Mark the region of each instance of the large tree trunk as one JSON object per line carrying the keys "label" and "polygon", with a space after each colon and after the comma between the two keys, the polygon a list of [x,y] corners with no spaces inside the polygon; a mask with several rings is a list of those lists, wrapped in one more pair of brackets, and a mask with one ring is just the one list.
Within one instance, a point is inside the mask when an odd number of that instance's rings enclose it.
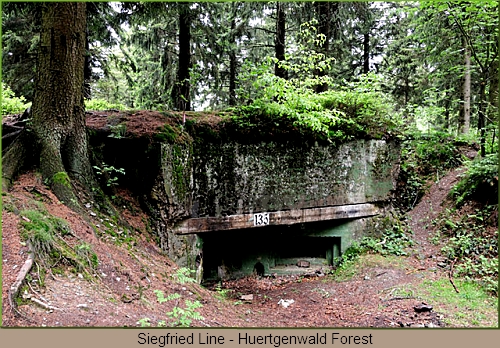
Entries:
{"label": "large tree trunk", "polygon": [[[83,95],[84,79],[85,49],[86,3],[51,2],[43,4],[42,21],[35,93],[32,109],[32,132],[40,160],[40,171],[44,180],[50,184],[52,190],[61,201],[74,208],[79,207],[71,184],[78,184],[89,190],[92,182],[92,171],[89,159],[85,122],[85,115]],[[22,164],[13,164],[15,154],[26,154],[26,142],[17,141],[4,157],[4,168],[8,169],[4,176],[10,183]]]}
{"label": "large tree trunk", "polygon": [[179,3],[179,57],[178,66],[177,83],[173,90],[173,98],[174,104],[178,110],[186,111],[190,111],[190,79],[191,57],[191,26],[190,3]]}
{"label": "large tree trunk", "polygon": [[286,14],[284,8],[285,4],[281,2],[276,2],[276,13],[277,17],[276,24],[275,50],[275,56],[278,61],[275,65],[275,75],[279,77],[287,79],[288,77],[287,70],[279,66],[279,62],[284,61],[285,59],[285,41],[286,19]]}

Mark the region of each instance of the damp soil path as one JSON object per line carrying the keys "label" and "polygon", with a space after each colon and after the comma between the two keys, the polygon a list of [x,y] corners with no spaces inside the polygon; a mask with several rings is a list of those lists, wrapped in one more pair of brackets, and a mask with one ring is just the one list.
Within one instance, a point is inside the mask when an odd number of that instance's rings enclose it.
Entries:
{"label": "damp soil path", "polygon": [[413,232],[413,238],[415,242],[415,247],[412,254],[419,259],[424,266],[426,259],[436,259],[439,255],[439,247],[429,241],[434,231],[434,227],[432,223],[446,207],[451,206],[447,197],[451,189],[460,179],[460,175],[464,172],[464,168],[460,167],[452,170],[440,178],[436,175],[435,179],[427,192],[413,209],[407,213],[409,222],[409,226]]}

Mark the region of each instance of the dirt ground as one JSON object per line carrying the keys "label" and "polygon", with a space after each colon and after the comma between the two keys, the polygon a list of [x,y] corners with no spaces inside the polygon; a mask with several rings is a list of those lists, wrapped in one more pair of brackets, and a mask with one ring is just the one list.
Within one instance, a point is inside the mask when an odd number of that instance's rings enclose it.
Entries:
{"label": "dirt ground", "polygon": [[[118,192],[126,204],[116,208],[131,227],[123,233],[129,233],[132,243],[120,243],[112,236],[106,236],[104,229],[97,234],[89,223],[101,228],[103,220],[93,212],[92,202],[87,202],[88,214],[81,216],[68,209],[43,185],[37,175],[31,172],[20,176],[11,191],[3,196],[4,208],[2,212],[2,272],[3,326],[94,327],[137,327],[140,319],[148,318],[153,327],[158,321],[167,319],[167,314],[174,306],[185,308],[185,300],[200,300],[202,307],[198,309],[204,320],[193,320],[193,327],[444,327],[445,314],[434,310],[419,312],[414,307],[422,304],[422,299],[417,296],[402,296],[400,289],[417,285],[428,279],[448,278],[447,271],[437,266],[441,259],[438,247],[428,241],[433,229],[428,224],[444,208],[442,204],[449,189],[456,181],[460,170],[453,170],[434,184],[422,200],[410,213],[410,222],[416,244],[410,256],[397,258],[397,262],[386,262],[381,256],[368,255],[352,277],[344,281],[335,280],[329,275],[311,277],[287,276],[272,278],[248,277],[223,283],[216,287],[203,287],[193,283],[182,284],[175,280],[176,265],[165,257],[155,244],[145,225],[146,217],[140,210],[138,201],[124,190]],[[83,240],[90,243],[98,257],[99,265],[91,281],[67,267],[65,274],[47,273],[43,288],[32,281],[21,295],[22,302],[18,307],[19,315],[12,309],[8,297],[8,293],[27,257],[27,248],[20,238],[19,222],[23,217],[18,213],[23,209],[33,207],[35,201],[42,202],[50,214],[64,219],[69,223],[74,236],[66,240],[70,245]],[[153,290],[160,290],[167,294],[179,293],[181,298],[159,304]],[[30,273],[33,279],[37,279],[39,269],[35,263]],[[90,121],[98,123],[100,116],[96,113]],[[252,299],[242,299],[242,295],[252,295]],[[127,131],[133,131],[133,127],[127,126]]]}

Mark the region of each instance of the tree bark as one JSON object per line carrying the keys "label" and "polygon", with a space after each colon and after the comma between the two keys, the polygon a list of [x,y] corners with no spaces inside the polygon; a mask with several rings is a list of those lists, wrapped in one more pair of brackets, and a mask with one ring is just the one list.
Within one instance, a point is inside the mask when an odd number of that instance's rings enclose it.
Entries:
{"label": "tree bark", "polygon": [[[86,131],[83,93],[84,83],[86,8],[86,3],[63,3],[53,2],[42,4],[42,22],[35,94],[32,107],[32,133],[39,158],[40,170],[43,180],[49,183],[52,190],[59,199],[72,208],[78,208],[78,201],[71,185],[81,184],[84,189],[90,189],[93,182],[92,170],[90,165]],[[29,143],[20,138],[4,156],[4,168],[11,168],[2,176],[10,182],[22,166],[14,164],[16,155],[26,156]]]}
{"label": "tree bark", "polygon": [[236,71],[237,65],[236,50],[235,45],[236,47],[235,32],[234,34],[236,24],[235,21],[234,16],[231,21],[231,38],[230,40],[232,45],[229,52],[229,106],[236,106]]}
{"label": "tree bark", "polygon": [[190,3],[179,3],[179,57],[178,66],[177,83],[173,90],[173,99],[175,107],[179,110],[186,111],[190,111],[190,79],[191,57],[191,26]]}
{"label": "tree bark", "polygon": [[444,103],[445,110],[444,115],[444,127],[445,131],[449,131],[450,125],[450,115],[451,97],[452,97],[450,92],[448,92],[447,91],[446,96]]}
{"label": "tree bark", "polygon": [[498,106],[499,72],[498,68],[499,66],[499,60],[498,55],[491,65],[489,73],[490,79],[488,97],[489,101],[488,110],[488,116],[492,121],[498,114]]}
{"label": "tree bark", "polygon": [[369,62],[370,48],[369,41],[370,43],[370,38],[369,31],[362,36],[364,37],[363,42],[363,73],[366,74],[369,72]]}
{"label": "tree bark", "polygon": [[280,62],[285,60],[285,45],[286,15],[284,8],[285,4],[281,2],[276,2],[276,9],[277,16],[276,25],[275,48],[275,56],[278,61],[275,65],[275,75],[282,78],[287,79],[288,77],[287,70],[279,66],[279,62]]}
{"label": "tree bark", "polygon": [[465,68],[463,88],[463,111],[461,123],[461,133],[465,134],[469,133],[470,125],[470,120],[471,98],[471,53],[466,41],[464,40],[465,53],[464,54],[464,62]]}
{"label": "tree bark", "polygon": [[479,96],[478,119],[478,129],[480,133],[480,151],[481,157],[485,157],[486,153],[485,146],[486,141],[485,136],[486,138],[485,131],[485,110],[486,100],[485,91],[486,83],[484,80],[480,82]]}

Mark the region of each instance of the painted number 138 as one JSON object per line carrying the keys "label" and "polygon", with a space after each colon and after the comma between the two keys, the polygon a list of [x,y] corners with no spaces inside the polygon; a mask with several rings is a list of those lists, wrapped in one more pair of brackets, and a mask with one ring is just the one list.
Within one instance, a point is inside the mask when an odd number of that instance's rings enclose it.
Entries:
{"label": "painted number 138", "polygon": [[269,225],[269,213],[256,213],[258,214],[254,214],[254,226],[258,226]]}

